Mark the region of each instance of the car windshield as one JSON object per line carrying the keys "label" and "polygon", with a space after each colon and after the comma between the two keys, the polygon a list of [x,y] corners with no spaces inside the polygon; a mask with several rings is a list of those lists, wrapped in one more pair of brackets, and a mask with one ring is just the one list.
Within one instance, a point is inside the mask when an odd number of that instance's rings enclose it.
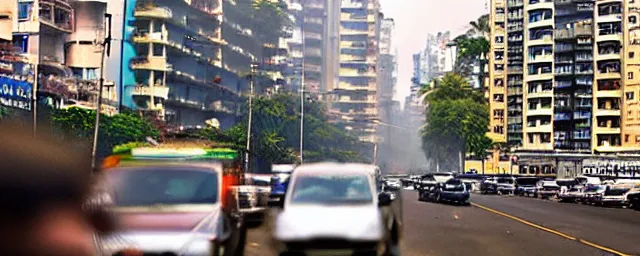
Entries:
{"label": "car windshield", "polygon": [[298,176],[294,185],[290,202],[293,204],[342,204],[365,203],[371,203],[373,200],[370,181],[366,175],[315,175],[313,176]]}
{"label": "car windshield", "polygon": [[119,169],[113,170],[108,173],[108,180],[112,187],[116,206],[139,206],[162,205],[191,204],[212,204],[217,202],[218,198],[218,179],[216,173],[203,171],[180,168],[146,168],[142,169]]}
{"label": "car windshield", "polygon": [[497,181],[497,183],[509,184],[513,184],[514,183],[513,179],[509,178],[498,178]]}

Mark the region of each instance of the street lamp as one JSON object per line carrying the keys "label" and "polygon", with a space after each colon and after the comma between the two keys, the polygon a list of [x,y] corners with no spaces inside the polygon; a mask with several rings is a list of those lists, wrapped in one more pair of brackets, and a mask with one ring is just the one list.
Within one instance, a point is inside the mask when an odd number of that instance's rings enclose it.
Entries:
{"label": "street lamp", "polygon": [[104,86],[104,69],[105,55],[109,56],[110,52],[110,45],[112,37],[111,32],[112,15],[108,13],[103,14],[107,20],[107,28],[106,26],[107,35],[102,42],[98,43],[101,47],[101,59],[100,76],[96,109],[96,114],[94,128],[94,132],[92,150],[92,170],[95,170],[96,166],[96,160],[99,131],[100,118],[102,102],[102,93]]}

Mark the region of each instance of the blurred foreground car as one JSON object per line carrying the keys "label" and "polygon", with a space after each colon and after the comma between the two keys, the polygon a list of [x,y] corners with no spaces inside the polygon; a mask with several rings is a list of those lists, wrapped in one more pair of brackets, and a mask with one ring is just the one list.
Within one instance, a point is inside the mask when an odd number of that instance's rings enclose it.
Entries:
{"label": "blurred foreground car", "polygon": [[111,199],[107,200],[114,203],[108,209],[118,217],[122,230],[101,239],[102,255],[243,255],[246,236],[246,231],[242,215],[239,210],[234,187],[240,179],[241,173],[237,167],[241,162],[237,155],[230,151],[211,149],[171,149],[139,148],[131,150],[131,155],[124,157],[116,157],[114,167],[105,169],[105,188]]}
{"label": "blurred foreground car", "polygon": [[371,165],[353,164],[320,163],[299,166],[294,172],[291,178],[290,188],[285,199],[282,210],[275,219],[274,238],[278,248],[284,256],[290,254],[295,255],[321,251],[330,255],[396,255],[401,231],[401,223],[391,207],[392,201],[389,194],[381,191],[378,178],[376,174],[377,168]]}

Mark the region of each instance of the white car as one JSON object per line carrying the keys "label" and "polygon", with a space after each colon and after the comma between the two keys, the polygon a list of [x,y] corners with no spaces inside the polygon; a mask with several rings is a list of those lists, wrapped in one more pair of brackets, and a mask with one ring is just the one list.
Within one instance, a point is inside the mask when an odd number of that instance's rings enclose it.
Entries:
{"label": "white car", "polygon": [[376,173],[377,167],[372,165],[354,164],[320,163],[303,165],[295,169],[291,178],[290,188],[287,192],[281,212],[275,218],[274,236],[278,249],[283,253],[303,253],[307,254],[320,251],[332,255],[360,253],[364,255],[379,255],[383,253],[393,255],[397,252],[401,223],[391,207],[391,199],[389,194],[380,190],[381,179]]}

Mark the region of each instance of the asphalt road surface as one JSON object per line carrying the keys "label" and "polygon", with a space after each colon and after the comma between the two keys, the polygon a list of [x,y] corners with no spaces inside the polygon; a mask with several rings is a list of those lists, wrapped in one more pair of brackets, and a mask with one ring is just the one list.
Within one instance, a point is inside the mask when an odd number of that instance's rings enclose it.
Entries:
{"label": "asphalt road surface", "polygon": [[[473,206],[460,206],[417,201],[417,194],[413,191],[404,191],[402,197],[404,220],[405,225],[401,248],[402,255],[408,256],[415,255],[485,255],[489,256],[536,255],[544,256],[553,255],[640,255],[640,212],[627,209],[594,207],[576,204],[559,203],[545,200],[506,196],[472,195]],[[250,230],[245,255],[277,255],[270,245],[269,223],[265,223],[263,226]]]}

